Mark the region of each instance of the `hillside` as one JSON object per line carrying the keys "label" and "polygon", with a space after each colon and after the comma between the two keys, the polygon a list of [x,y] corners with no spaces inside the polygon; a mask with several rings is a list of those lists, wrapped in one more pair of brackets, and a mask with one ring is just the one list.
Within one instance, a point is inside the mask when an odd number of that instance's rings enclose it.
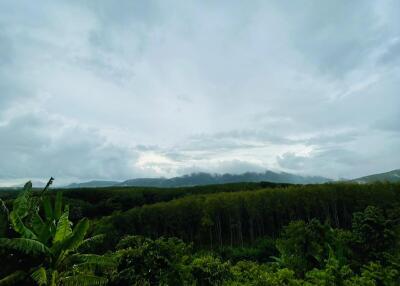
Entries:
{"label": "hillside", "polygon": [[79,183],[73,183],[67,186],[67,188],[97,188],[110,187],[115,185],[119,183],[120,182],[114,181],[99,181],[93,180],[95,181],[91,181]]}
{"label": "hillside", "polygon": [[375,174],[358,178],[357,178],[353,180],[352,181],[360,183],[371,183],[380,181],[381,182],[400,182],[400,169],[399,169],[383,173]]}
{"label": "hillside", "polygon": [[76,183],[65,186],[68,188],[81,188],[104,187],[116,186],[125,187],[137,186],[138,187],[154,187],[167,188],[182,187],[220,184],[246,182],[267,182],[278,183],[301,184],[308,184],[323,183],[331,181],[330,179],[324,177],[314,176],[303,176],[282,172],[277,172],[267,171],[263,173],[248,172],[241,174],[225,174],[195,173],[178,177],[169,178],[140,178],[127,180],[122,182],[104,181],[93,181],[81,183]]}

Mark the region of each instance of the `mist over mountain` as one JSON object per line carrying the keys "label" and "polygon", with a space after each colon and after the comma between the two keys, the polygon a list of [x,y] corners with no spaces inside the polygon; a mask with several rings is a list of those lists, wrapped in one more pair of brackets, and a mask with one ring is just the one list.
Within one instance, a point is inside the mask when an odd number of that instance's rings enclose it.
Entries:
{"label": "mist over mountain", "polygon": [[125,187],[129,186],[152,187],[160,187],[165,188],[195,186],[231,183],[248,182],[259,182],[266,181],[276,183],[308,184],[331,182],[331,179],[318,176],[304,176],[281,172],[267,171],[263,173],[248,172],[241,174],[221,174],[199,173],[194,173],[182,176],[170,178],[140,178],[127,180],[122,182],[106,181],[92,181],[80,183],[74,183],[65,187],[70,188],[86,188],[105,187],[116,186]]}
{"label": "mist over mountain", "polygon": [[370,183],[379,181],[384,182],[400,182],[400,169],[396,169],[391,171],[362,177],[354,179],[352,181],[360,183]]}
{"label": "mist over mountain", "polygon": [[68,185],[67,188],[95,188],[108,187],[113,186],[119,184],[119,182],[117,181],[108,181],[94,180],[92,181],[85,182],[79,183],[73,183]]}

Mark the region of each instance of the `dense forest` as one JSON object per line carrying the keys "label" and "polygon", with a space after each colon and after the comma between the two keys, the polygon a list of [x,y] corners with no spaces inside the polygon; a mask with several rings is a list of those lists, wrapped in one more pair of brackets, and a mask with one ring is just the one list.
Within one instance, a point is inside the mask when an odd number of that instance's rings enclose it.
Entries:
{"label": "dense forest", "polygon": [[332,183],[308,185],[297,185],[265,183],[244,183],[178,188],[117,187],[84,189],[50,189],[51,182],[42,190],[34,190],[29,182],[22,191],[0,191],[0,252],[3,261],[7,261],[0,270],[0,285],[347,285],[400,285],[400,184],[390,183],[357,184],[351,183]]}

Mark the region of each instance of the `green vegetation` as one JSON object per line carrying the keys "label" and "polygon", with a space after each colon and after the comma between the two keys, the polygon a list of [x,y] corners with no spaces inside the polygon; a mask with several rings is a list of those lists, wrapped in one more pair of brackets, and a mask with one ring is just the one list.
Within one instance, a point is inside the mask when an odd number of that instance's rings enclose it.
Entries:
{"label": "green vegetation", "polygon": [[0,200],[0,254],[8,263],[0,269],[0,285],[232,285],[341,285],[345,286],[368,285],[400,285],[400,184],[382,183],[360,185],[341,183],[303,186],[260,183],[234,184],[173,189],[141,188],[113,188],[42,191],[32,191],[29,182],[18,196],[9,193]]}
{"label": "green vegetation", "polygon": [[[26,279],[28,275],[35,282],[39,285],[105,285],[108,279],[94,275],[97,269],[109,269],[114,267],[114,258],[90,254],[83,254],[79,252],[81,246],[91,243],[96,237],[85,238],[89,225],[88,219],[82,219],[72,228],[69,219],[69,207],[65,206],[62,211],[62,204],[61,193],[57,193],[56,199],[53,208],[48,197],[32,197],[32,183],[27,183],[18,198],[14,200],[12,212],[8,212],[5,207],[2,212],[7,216],[11,226],[11,238],[0,237],[0,244],[2,252],[11,260],[17,259],[17,264],[22,265],[22,270],[15,264],[16,270],[1,280],[0,285],[12,285]],[[42,210],[44,215],[39,214],[41,202],[43,206]],[[8,231],[3,228],[3,234]]]}

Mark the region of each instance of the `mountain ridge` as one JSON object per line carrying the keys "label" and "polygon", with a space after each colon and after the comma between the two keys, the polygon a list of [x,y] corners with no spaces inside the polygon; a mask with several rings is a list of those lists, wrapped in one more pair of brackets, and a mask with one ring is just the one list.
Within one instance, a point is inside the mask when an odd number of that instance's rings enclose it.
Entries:
{"label": "mountain ridge", "polygon": [[351,181],[359,183],[369,183],[378,181],[385,182],[400,182],[400,169],[396,169],[388,172],[379,173],[361,177],[351,180]]}
{"label": "mountain ridge", "polygon": [[108,187],[158,187],[162,188],[185,187],[218,184],[248,182],[259,182],[266,181],[274,183],[310,184],[317,183],[324,183],[334,181],[331,179],[319,176],[304,176],[283,172],[264,171],[264,173],[248,172],[240,174],[231,174],[227,173],[223,174],[214,174],[202,172],[169,178],[143,178],[129,179],[121,182],[113,181],[91,181],[80,183],[75,183],[65,186],[65,188],[85,188]]}

